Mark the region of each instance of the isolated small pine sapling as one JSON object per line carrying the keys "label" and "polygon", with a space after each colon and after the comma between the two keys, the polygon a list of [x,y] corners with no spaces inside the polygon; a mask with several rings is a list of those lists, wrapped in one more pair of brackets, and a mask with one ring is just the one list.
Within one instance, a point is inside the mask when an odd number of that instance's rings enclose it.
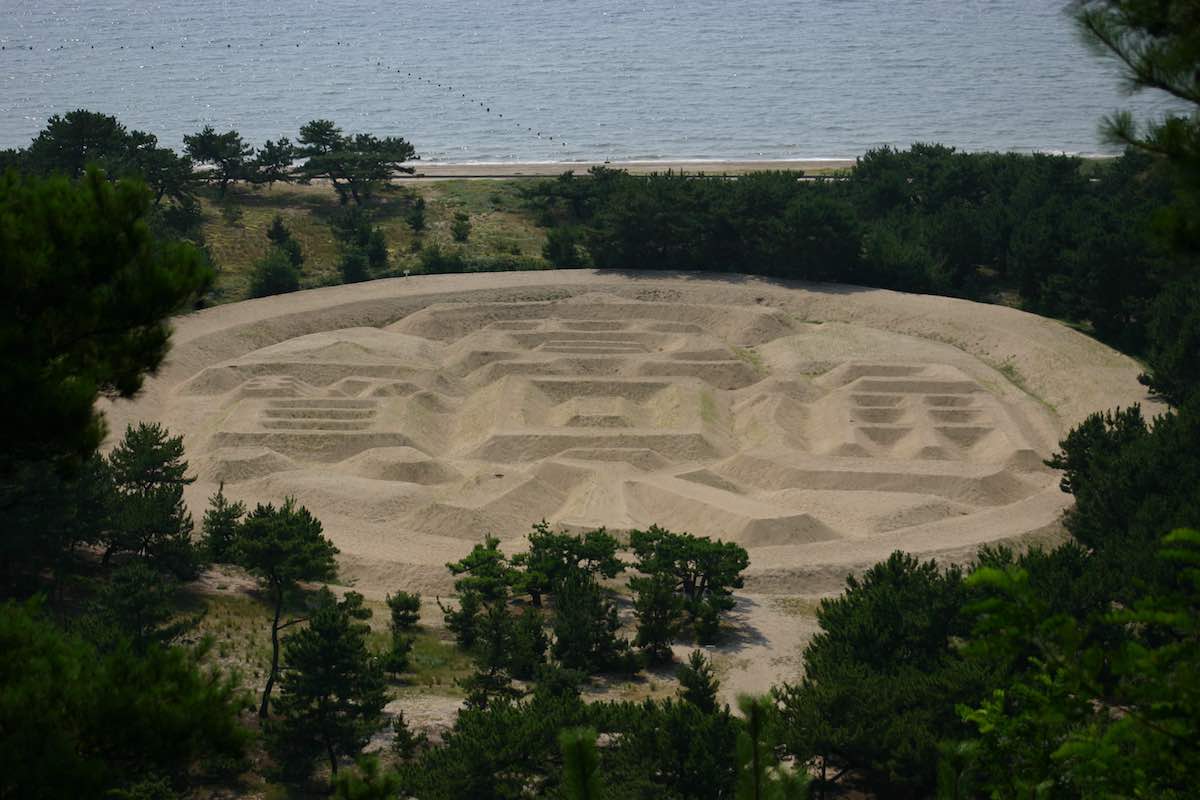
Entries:
{"label": "isolated small pine sapling", "polygon": [[367,254],[361,249],[356,247],[348,250],[343,254],[339,265],[339,269],[344,283],[354,283],[366,281],[370,278],[370,264]]}
{"label": "isolated small pine sapling", "polygon": [[393,632],[409,633],[418,625],[420,619],[421,595],[402,591],[398,591],[395,595],[387,595],[386,600],[390,613],[390,624]]}
{"label": "isolated small pine sapling", "polygon": [[680,684],[679,698],[695,706],[705,713],[715,713],[717,709],[717,694],[720,684],[714,673],[711,662],[701,650],[694,650],[690,655],[687,664],[681,666],[675,674]]}
{"label": "isolated small pine sapling", "polygon": [[387,270],[389,256],[386,238],[382,230],[377,227],[370,232],[365,248],[365,253],[370,269],[377,273]]}
{"label": "isolated small pine sapling", "polygon": [[273,248],[267,255],[255,262],[251,275],[249,291],[251,297],[258,298],[297,291],[300,287],[300,272],[287,252],[280,248]]}
{"label": "isolated small pine sapling", "polygon": [[405,221],[413,232],[418,234],[424,231],[426,227],[426,203],[423,197],[417,196],[405,213]]}
{"label": "isolated small pine sapling", "polygon": [[283,246],[286,242],[291,240],[291,234],[285,224],[281,215],[276,214],[266,232],[266,237],[273,246]]}
{"label": "isolated small pine sapling", "polygon": [[468,241],[472,228],[469,216],[466,212],[459,211],[455,213],[451,227],[451,231],[454,241],[461,243]]}
{"label": "isolated small pine sapling", "polygon": [[428,736],[423,732],[415,735],[401,710],[393,720],[392,724],[393,738],[391,744],[391,751],[399,760],[406,761],[412,759],[418,751],[425,748],[428,744]]}
{"label": "isolated small pine sapling", "polygon": [[202,520],[202,529],[201,546],[206,557],[213,563],[231,563],[235,557],[233,548],[237,533],[237,528],[246,512],[246,506],[240,502],[230,502],[223,493],[223,481],[219,486],[218,491],[210,497],[209,507],[206,511]]}

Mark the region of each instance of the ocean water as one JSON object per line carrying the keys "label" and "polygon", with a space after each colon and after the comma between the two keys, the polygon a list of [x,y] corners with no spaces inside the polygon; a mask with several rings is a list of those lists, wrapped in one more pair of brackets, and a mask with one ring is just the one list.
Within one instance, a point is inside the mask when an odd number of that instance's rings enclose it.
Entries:
{"label": "ocean water", "polygon": [[1126,96],[1117,67],[1088,48],[1078,36],[1061,0],[667,0],[537,0],[489,1],[268,0],[3,0],[0,21],[0,147],[24,146],[50,115],[81,107],[114,114],[128,125],[155,133],[170,147],[206,124],[238,130],[252,143],[295,133],[310,118],[331,118],[346,130],[402,135],[412,141],[423,159],[448,162],[662,159],[788,159],[852,157],[874,146],[932,140],[970,150],[1108,152],[1098,134],[1098,119],[1119,107],[1154,116],[1169,107],[1153,95]]}

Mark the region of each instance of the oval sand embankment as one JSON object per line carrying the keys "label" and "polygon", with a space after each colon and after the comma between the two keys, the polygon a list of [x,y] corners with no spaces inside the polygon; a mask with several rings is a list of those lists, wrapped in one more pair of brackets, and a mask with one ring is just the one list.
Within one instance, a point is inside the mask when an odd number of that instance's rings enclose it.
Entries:
{"label": "oval sand embankment", "polygon": [[546,271],[417,277],[322,289],[219,307],[179,318],[170,360],[137,401],[107,408],[114,432],[133,419],[154,419],[183,434],[197,482],[188,493],[196,511],[222,480],[228,496],[256,503],[294,494],[318,515],[343,554],[343,571],[365,590],[447,590],[445,562],[459,557],[487,532],[515,547],[538,519],[569,528],[661,526],[738,541],[751,552],[748,592],[792,594],[836,590],[847,574],[901,549],[962,559],[982,542],[1015,539],[1052,530],[1069,501],[1042,462],[1065,430],[1091,411],[1147,400],[1133,361],[1056,322],[999,306],[844,286],[790,285],[738,276]]}

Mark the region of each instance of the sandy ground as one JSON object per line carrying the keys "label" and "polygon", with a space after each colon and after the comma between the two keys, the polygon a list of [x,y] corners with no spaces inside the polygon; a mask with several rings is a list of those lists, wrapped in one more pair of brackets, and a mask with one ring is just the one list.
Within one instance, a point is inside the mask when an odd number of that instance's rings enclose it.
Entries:
{"label": "sandy ground", "polygon": [[[219,482],[236,499],[277,502],[290,493],[315,512],[340,550],[342,576],[371,598],[401,588],[445,595],[451,586],[444,562],[460,557],[485,533],[495,533],[514,551],[533,522],[543,519],[568,530],[604,526],[619,532],[653,523],[742,543],[752,560],[729,642],[713,652],[727,698],[796,676],[801,648],[814,629],[815,597],[840,590],[846,575],[902,549],[951,561],[967,560],[981,542],[1053,538],[1068,500],[1042,462],[1068,428],[1094,410],[1138,402],[1148,405],[1135,362],[1056,322],[1004,307],[845,286],[787,284],[746,277],[578,271],[411,277],[317,290],[218,307],[178,319],[171,358],[137,401],[108,407],[113,432],[138,419],[156,419],[183,434],[197,482],[187,496],[196,517]],[[445,700],[429,700],[429,715],[444,717]]]}
{"label": "sandy ground", "polygon": [[569,170],[581,175],[596,165],[628,171],[632,174],[645,174],[670,170],[677,172],[702,173],[713,175],[739,175],[760,171],[795,170],[814,172],[853,168],[856,162],[852,159],[805,159],[807,160],[706,161],[548,162],[453,164],[415,162],[411,165],[417,170],[413,176],[398,178],[399,182],[423,178],[500,178],[557,176]]}

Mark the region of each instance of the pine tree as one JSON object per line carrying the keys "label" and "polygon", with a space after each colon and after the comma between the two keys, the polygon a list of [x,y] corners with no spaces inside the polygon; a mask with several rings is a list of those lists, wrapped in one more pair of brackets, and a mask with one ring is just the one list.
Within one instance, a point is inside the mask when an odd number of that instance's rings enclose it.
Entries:
{"label": "pine tree", "polygon": [[104,554],[105,562],[117,552],[132,552],[184,578],[194,577],[198,558],[191,538],[193,524],[183,499],[184,488],[196,479],[187,476],[188,464],[185,459],[182,436],[171,437],[159,423],[139,423],[137,427],[128,426],[124,437],[107,457],[117,498],[115,509],[116,520]]}
{"label": "pine tree", "polygon": [[641,649],[653,663],[669,663],[673,657],[671,643],[680,630],[683,612],[683,599],[676,593],[674,580],[668,576],[660,574],[642,578],[631,578],[628,585],[634,593],[634,613],[638,621],[634,644]]}
{"label": "pine tree", "polygon": [[457,609],[449,608],[441,603],[439,598],[437,602],[443,613],[446,628],[454,635],[459,646],[468,650],[474,647],[476,641],[480,615],[483,605],[478,592],[474,591],[465,591],[459,598],[459,605]]}
{"label": "pine tree", "polygon": [[394,800],[399,797],[401,782],[399,775],[395,771],[386,770],[382,767],[378,758],[374,756],[363,756],[356,760],[355,769],[338,773],[333,782],[333,797],[337,800]]}
{"label": "pine tree", "polygon": [[455,213],[451,228],[452,236],[455,241],[461,243],[465,243],[468,239],[471,231],[471,227],[470,219],[468,214],[460,211]]}
{"label": "pine tree", "polygon": [[413,232],[418,234],[424,231],[426,227],[426,219],[425,215],[426,207],[426,203],[423,197],[418,196],[412,203],[407,210],[405,214],[405,221]]}
{"label": "pine tree", "polygon": [[744,724],[737,737],[737,753],[738,773],[736,800],[802,800],[807,797],[807,781],[803,774],[790,772],[782,769],[775,754],[776,736],[776,710],[768,696],[758,697],[742,695],[737,699],[744,718]]}
{"label": "pine tree", "polygon": [[410,633],[417,625],[420,615],[420,595],[400,591],[395,596],[387,595],[386,602],[390,611],[389,625],[391,640],[389,649],[384,659],[386,672],[397,675],[409,670],[409,655],[414,645],[415,639]]}
{"label": "pine tree", "polygon": [[235,557],[234,546],[237,535],[237,528],[246,512],[246,508],[243,502],[230,502],[223,494],[223,481],[219,486],[218,491],[210,497],[210,504],[202,520],[202,531],[201,546],[206,557],[214,563],[230,563]]}
{"label": "pine tree", "polygon": [[479,620],[476,646],[478,662],[476,672],[458,683],[467,695],[465,704],[468,709],[486,709],[497,699],[509,700],[519,698],[523,692],[512,686],[512,675],[510,669],[511,653],[515,630],[515,625],[504,603],[495,603],[487,608]]}
{"label": "pine tree", "polygon": [[266,183],[269,189],[276,181],[287,183],[294,180],[291,169],[296,157],[296,149],[287,137],[281,137],[278,141],[266,140],[261,148],[256,151],[253,160],[249,166],[249,174],[252,181],[259,184]]}
{"label": "pine tree", "polygon": [[515,591],[529,594],[533,605],[540,607],[543,594],[556,591],[556,587],[569,575],[580,571],[596,577],[612,578],[624,570],[624,565],[617,556],[619,542],[603,528],[576,535],[551,530],[550,525],[544,520],[534,525],[528,537],[529,551],[513,556],[512,565],[519,568],[513,582]]}
{"label": "pine tree", "polygon": [[379,726],[387,699],[386,686],[381,667],[368,648],[370,610],[364,607],[362,595],[349,591],[340,602],[325,588],[317,596],[317,608],[307,626],[289,635],[284,644],[284,658],[280,681],[280,695],[276,705],[277,718],[268,724],[268,741],[272,754],[287,773],[301,778],[310,774],[315,758],[323,756],[336,777],[340,759],[356,756]]}
{"label": "pine tree", "polygon": [[563,792],[568,800],[599,800],[601,790],[599,776],[599,758],[596,747],[597,733],[594,729],[584,728],[575,728],[562,731],[559,735],[559,742],[563,757]]}
{"label": "pine tree", "polygon": [[299,581],[332,580],[336,573],[335,555],[339,551],[323,536],[321,523],[305,508],[296,506],[295,499],[288,497],[281,508],[260,504],[247,517],[239,528],[235,548],[238,563],[254,575],[269,594],[273,608],[273,619],[271,628],[272,660],[259,711],[259,717],[267,718],[272,688],[278,676],[280,647],[279,632],[306,620],[302,617],[282,622],[284,603],[299,587]]}
{"label": "pine tree", "polygon": [[424,748],[428,743],[428,739],[425,733],[414,734],[405,717],[403,711],[399,711],[392,723],[393,737],[391,747],[392,753],[401,760],[406,761],[412,759],[419,749]]}
{"label": "pine tree", "polygon": [[526,608],[514,622],[508,658],[509,669],[513,677],[519,680],[533,680],[546,661],[546,653],[549,643],[544,627],[544,619],[542,614],[537,608]]}
{"label": "pine tree", "polygon": [[126,639],[138,650],[142,651],[154,644],[163,645],[170,643],[195,625],[198,619],[177,619],[176,601],[180,586],[175,579],[141,562],[131,562],[114,571],[92,600],[89,614],[85,618],[89,638],[101,646],[109,647]]}
{"label": "pine tree", "polygon": [[402,591],[398,591],[395,595],[386,595],[386,602],[390,611],[390,620],[391,630],[395,633],[404,633],[409,632],[417,626],[420,618],[421,598],[420,594],[414,594]]}
{"label": "pine tree", "polygon": [[688,663],[677,670],[676,676],[680,684],[679,698],[690,703],[705,713],[714,713],[717,709],[717,694],[719,683],[715,676],[711,662],[701,650],[694,650],[689,657]]}
{"label": "pine tree", "polygon": [[507,600],[510,587],[516,577],[506,557],[499,548],[500,541],[498,537],[486,535],[483,542],[475,545],[466,557],[456,562],[447,563],[447,569],[455,576],[461,576],[455,582],[455,588],[461,595],[472,591],[478,593],[480,601],[488,605]]}
{"label": "pine tree", "polygon": [[554,634],[553,653],[562,666],[591,674],[629,666],[629,643],[616,635],[619,628],[616,606],[604,597],[603,591],[593,578],[583,573],[568,577],[560,586],[553,629]]}
{"label": "pine tree", "polygon": [[251,297],[256,298],[297,291],[300,287],[300,272],[290,254],[282,248],[274,248],[267,255],[255,262],[251,275],[249,291]]}

